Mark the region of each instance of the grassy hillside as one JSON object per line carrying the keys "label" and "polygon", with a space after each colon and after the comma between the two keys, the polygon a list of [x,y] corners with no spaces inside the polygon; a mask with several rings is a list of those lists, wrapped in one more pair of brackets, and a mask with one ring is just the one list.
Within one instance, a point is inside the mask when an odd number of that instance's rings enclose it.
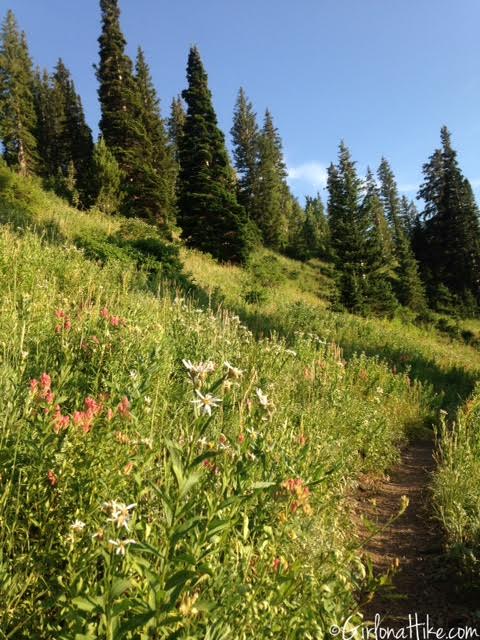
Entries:
{"label": "grassy hillside", "polygon": [[[375,589],[349,519],[348,496],[361,473],[381,473],[397,459],[399,447],[408,435],[433,425],[441,406],[455,406],[471,391],[480,367],[479,350],[432,330],[417,328],[405,321],[366,320],[326,311],[324,297],[330,286],[325,264],[304,265],[267,253],[259,253],[249,271],[220,266],[201,254],[182,251],[183,275],[170,250],[141,225],[127,235],[123,219],[76,212],[38,186],[0,170],[0,385],[3,402],[0,406],[0,600],[0,637],[31,638],[318,638],[352,614],[359,621],[359,594]],[[138,256],[139,233],[145,233],[156,252],[144,263]],[[164,273],[153,256],[163,251],[169,266]],[[164,277],[177,275],[177,284],[165,285]],[[269,264],[276,278],[273,284],[264,271]]]}

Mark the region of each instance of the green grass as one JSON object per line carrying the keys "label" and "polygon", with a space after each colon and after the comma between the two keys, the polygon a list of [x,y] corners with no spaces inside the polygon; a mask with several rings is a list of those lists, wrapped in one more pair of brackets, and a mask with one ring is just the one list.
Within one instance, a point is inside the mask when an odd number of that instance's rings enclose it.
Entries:
{"label": "green grass", "polygon": [[447,549],[461,575],[464,589],[478,594],[480,587],[480,431],[480,391],[478,387],[473,395],[458,412],[454,425],[443,424],[440,433],[439,467],[435,477],[434,488],[434,502],[438,519],[442,524],[445,534]]}
{"label": "green grass", "polygon": [[[349,518],[348,499],[361,473],[380,474],[398,459],[400,445],[417,429],[435,422],[440,406],[455,406],[470,392],[480,366],[477,349],[403,321],[366,320],[325,311],[330,283],[327,266],[317,262],[305,265],[260,251],[247,271],[219,265],[200,253],[183,251],[184,270],[192,280],[181,289],[147,277],[125,258],[94,262],[73,244],[80,235],[114,236],[121,229],[122,219],[75,211],[31,182],[1,170],[0,178],[0,316],[0,602],[0,638],[79,638],[318,638],[350,616],[360,622],[358,594],[375,589]],[[198,413],[198,392],[219,398],[211,417]],[[182,361],[215,363],[193,380]],[[261,296],[255,305],[245,295],[258,285]],[[122,515],[113,501],[135,506]],[[224,365],[225,361],[242,370],[242,375]]]}

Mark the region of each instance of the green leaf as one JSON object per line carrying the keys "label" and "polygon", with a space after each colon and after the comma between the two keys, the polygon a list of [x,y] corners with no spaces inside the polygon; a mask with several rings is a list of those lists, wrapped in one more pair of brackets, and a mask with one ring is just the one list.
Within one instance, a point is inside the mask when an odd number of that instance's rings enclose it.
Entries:
{"label": "green leaf", "polygon": [[103,611],[103,598],[98,597],[94,598],[90,598],[83,596],[80,596],[73,598],[72,603],[75,607],[83,611],[90,613],[96,611]]}
{"label": "green leaf", "polygon": [[188,570],[181,570],[176,573],[170,577],[167,581],[165,587],[167,591],[175,587],[182,586],[191,579],[195,577],[196,573],[192,571]]}
{"label": "green leaf", "polygon": [[130,579],[115,578],[112,583],[111,594],[113,598],[117,598],[120,596],[131,587],[131,583]]}

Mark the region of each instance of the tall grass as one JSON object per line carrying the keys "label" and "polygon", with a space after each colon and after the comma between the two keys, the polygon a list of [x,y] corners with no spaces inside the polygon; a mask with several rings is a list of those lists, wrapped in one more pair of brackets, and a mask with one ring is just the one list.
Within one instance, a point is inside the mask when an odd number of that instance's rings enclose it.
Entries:
{"label": "tall grass", "polygon": [[434,487],[434,499],[437,515],[445,530],[447,549],[461,571],[465,589],[473,587],[478,592],[480,588],[480,405],[480,388],[478,387],[469,400],[458,412],[454,426],[443,424],[440,435],[439,467],[435,477]]}
{"label": "tall grass", "polygon": [[[280,338],[256,340],[239,318],[226,311],[217,314],[171,296],[159,297],[138,290],[134,274],[112,263],[102,268],[86,260],[76,248],[49,245],[28,231],[20,237],[5,228],[0,233],[0,392],[4,401],[0,408],[0,481],[2,485],[0,543],[0,625],[2,637],[75,638],[199,637],[273,638],[320,637],[331,624],[356,611],[355,594],[366,578],[343,503],[359,472],[383,469],[393,462],[406,425],[423,419],[430,392],[375,360],[360,356],[344,361],[340,348],[315,336],[298,336],[289,346]],[[196,378],[181,361],[215,363]],[[216,397],[211,417],[201,412],[203,398],[209,393]]]}
{"label": "tall grass", "polygon": [[[81,214],[22,178],[0,170],[0,638],[323,638],[331,625],[343,622],[350,615],[360,621],[356,594],[375,589],[349,519],[348,498],[361,473],[381,473],[398,459],[400,446],[421,425],[431,425],[445,400],[439,393],[450,380],[452,406],[470,391],[480,361],[477,350],[399,321],[371,321],[325,312],[315,274],[326,270],[320,263],[303,265],[261,252],[256,259],[274,265],[281,276],[268,295],[254,304],[246,297],[259,264],[247,271],[218,265],[195,251],[183,255],[194,284],[195,298],[137,271],[135,261],[113,256],[100,264],[71,244],[79,235],[116,235],[123,221],[94,213]],[[319,275],[320,291],[329,277]]]}

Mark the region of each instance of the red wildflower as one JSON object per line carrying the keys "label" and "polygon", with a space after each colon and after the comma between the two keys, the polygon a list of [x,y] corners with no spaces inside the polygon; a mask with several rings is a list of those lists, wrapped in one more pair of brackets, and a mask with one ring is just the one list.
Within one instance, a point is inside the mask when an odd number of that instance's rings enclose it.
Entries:
{"label": "red wildflower", "polygon": [[48,374],[44,372],[41,376],[40,381],[43,391],[47,391],[50,390],[51,384],[51,378]]}
{"label": "red wildflower", "polygon": [[91,397],[87,397],[85,400],[85,405],[87,409],[87,413],[89,413],[94,416],[99,415],[97,414],[101,413],[103,407],[101,403],[98,403],[95,399]]}
{"label": "red wildflower", "polygon": [[52,487],[55,487],[58,483],[58,479],[56,475],[53,470],[49,470],[47,474],[47,478],[49,483]]}
{"label": "red wildflower", "polygon": [[244,434],[240,434],[238,438],[239,443],[242,444],[245,440],[245,436]]}
{"label": "red wildflower", "polygon": [[278,573],[279,570],[281,565],[281,559],[277,557],[274,561],[273,564],[273,570]]}
{"label": "red wildflower", "polygon": [[38,380],[34,379],[33,378],[30,382],[30,389],[32,393],[36,393],[38,386]]}
{"label": "red wildflower", "polygon": [[55,316],[59,319],[61,319],[65,317],[65,312],[61,309],[59,309],[55,311]]}
{"label": "red wildflower", "polygon": [[110,324],[115,327],[117,327],[120,325],[121,321],[120,317],[118,316],[111,316],[109,320],[110,320]]}
{"label": "red wildflower", "polygon": [[105,307],[103,308],[102,308],[100,312],[100,316],[105,319],[109,319],[110,318],[110,314],[107,308]]}
{"label": "red wildflower", "polygon": [[124,418],[128,418],[131,417],[130,409],[131,405],[130,402],[126,396],[125,396],[119,404],[118,403],[117,409],[118,413]]}
{"label": "red wildflower", "polygon": [[60,433],[62,430],[66,430],[70,423],[70,417],[62,414],[60,405],[56,406],[55,414],[53,418],[53,429],[56,434]]}

